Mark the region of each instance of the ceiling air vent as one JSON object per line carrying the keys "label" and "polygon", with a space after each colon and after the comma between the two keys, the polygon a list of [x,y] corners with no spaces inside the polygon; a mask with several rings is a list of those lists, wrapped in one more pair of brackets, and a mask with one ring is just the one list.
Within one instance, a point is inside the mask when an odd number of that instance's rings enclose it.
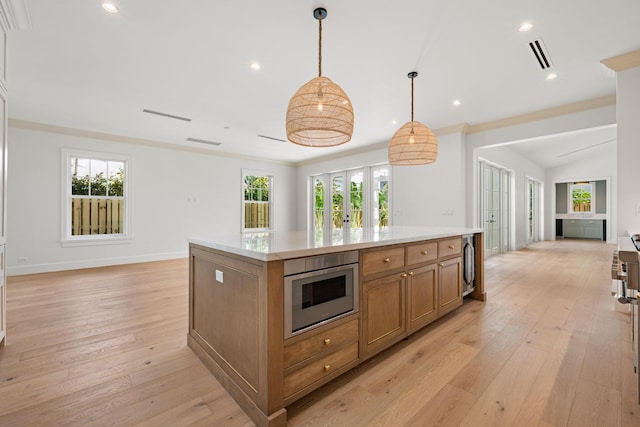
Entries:
{"label": "ceiling air vent", "polygon": [[548,69],[552,67],[550,57],[541,39],[540,39],[529,42],[529,46],[542,70]]}
{"label": "ceiling air vent", "polygon": [[213,141],[206,140],[194,138],[191,138],[191,137],[186,139],[187,141],[192,142],[200,143],[205,144],[216,146],[222,145],[221,144],[221,143]]}
{"label": "ceiling air vent", "polygon": [[282,142],[286,142],[288,141],[278,138],[264,135],[258,134],[260,135],[256,135],[259,137],[271,140]]}
{"label": "ceiling air vent", "polygon": [[170,114],[152,110],[147,109],[143,109],[142,112],[160,116],[189,122],[193,119]]}

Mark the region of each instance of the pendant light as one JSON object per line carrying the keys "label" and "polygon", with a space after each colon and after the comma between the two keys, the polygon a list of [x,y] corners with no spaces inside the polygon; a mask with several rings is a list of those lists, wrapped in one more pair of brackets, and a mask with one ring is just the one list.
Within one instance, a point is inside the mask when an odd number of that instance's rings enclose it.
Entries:
{"label": "pendant light", "polygon": [[421,123],[414,120],[414,80],[418,73],[414,71],[409,73],[408,76],[411,80],[411,121],[406,123],[395,133],[390,142],[388,152],[388,157],[390,165],[419,165],[433,163],[437,158],[437,152],[438,150],[436,137],[428,127]]}
{"label": "pendant light", "polygon": [[322,76],[322,20],[326,18],[328,12],[323,8],[316,8],[313,15],[319,21],[319,35],[318,76],[305,84],[295,93],[289,102],[286,117],[286,131],[288,140],[298,145],[317,147],[326,147],[339,145],[348,142],[351,138],[353,131],[354,116],[351,103],[344,91],[327,77]]}

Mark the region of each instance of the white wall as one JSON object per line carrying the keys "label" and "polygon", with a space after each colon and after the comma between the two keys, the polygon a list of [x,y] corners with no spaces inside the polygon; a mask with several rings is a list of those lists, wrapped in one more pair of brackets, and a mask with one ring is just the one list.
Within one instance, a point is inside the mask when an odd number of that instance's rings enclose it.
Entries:
{"label": "white wall", "polygon": [[[214,232],[239,233],[241,229],[241,172],[244,168],[274,173],[276,205],[275,229],[286,231],[295,229],[295,195],[294,191],[296,168],[288,165],[202,153],[123,143],[10,127],[9,131],[7,267],[8,275],[183,257],[187,255],[187,238],[205,238]],[[69,148],[131,155],[132,196],[131,200],[133,241],[127,244],[81,247],[61,247],[62,183],[62,156],[62,148]],[[18,258],[28,258],[27,262],[18,264]]]}
{"label": "white wall", "polygon": [[548,208],[545,214],[545,233],[547,240],[555,240],[555,183],[591,180],[607,180],[609,184],[606,196],[610,198],[610,204],[606,205],[609,224],[607,226],[607,243],[615,243],[617,239],[617,220],[616,209],[618,196],[617,177],[617,151],[615,143],[611,148],[601,150],[594,156],[577,162],[546,170],[545,189],[545,204]]}
{"label": "white wall", "polygon": [[532,162],[518,153],[508,146],[502,146],[498,147],[484,148],[478,150],[478,155],[483,158],[513,172],[513,181],[514,199],[512,205],[516,207],[513,216],[514,221],[512,231],[516,233],[512,237],[512,244],[515,244],[515,248],[519,249],[526,246],[527,240],[528,215],[527,196],[527,178],[532,178],[541,182],[545,182],[545,172],[542,167]]}
{"label": "white wall", "polygon": [[638,173],[638,164],[640,157],[640,67],[635,67],[617,73],[617,89],[618,151],[617,155],[618,167],[618,236],[630,230],[640,231],[640,189]]}
{"label": "white wall", "polygon": [[[438,137],[438,159],[434,164],[417,166],[392,166],[391,179],[391,192],[393,215],[393,226],[465,226],[465,201],[464,184],[465,180],[463,139],[459,133]],[[298,188],[297,192],[298,226],[306,224],[308,205],[308,177],[315,174],[345,170],[388,162],[386,147],[360,154],[346,155],[338,159],[324,160],[302,166],[298,170]]]}

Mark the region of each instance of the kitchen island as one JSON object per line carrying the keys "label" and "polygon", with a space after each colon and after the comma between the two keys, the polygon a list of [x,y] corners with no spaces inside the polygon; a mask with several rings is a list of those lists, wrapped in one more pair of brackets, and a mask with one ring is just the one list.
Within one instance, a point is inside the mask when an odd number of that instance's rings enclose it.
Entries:
{"label": "kitchen island", "polygon": [[[259,426],[286,426],[286,406],[463,304],[463,278],[471,268],[475,287],[468,297],[484,301],[483,234],[481,229],[422,227],[391,227],[383,230],[362,230],[338,232],[328,236],[299,232],[222,235],[190,240],[189,315],[188,345],[254,422]],[[339,311],[337,315],[299,328],[291,327],[291,265],[306,265],[309,271],[323,267],[309,267],[315,264],[347,259],[349,273],[341,284],[345,299],[352,309]],[[475,251],[463,250],[463,235],[474,245]],[[340,268],[324,268],[334,280]],[[316,299],[329,300],[325,295],[315,295]]]}

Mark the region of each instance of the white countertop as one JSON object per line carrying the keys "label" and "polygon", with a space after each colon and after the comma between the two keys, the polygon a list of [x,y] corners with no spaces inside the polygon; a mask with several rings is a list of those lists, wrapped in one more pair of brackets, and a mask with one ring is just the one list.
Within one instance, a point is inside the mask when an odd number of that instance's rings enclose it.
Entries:
{"label": "white countertop", "polygon": [[188,239],[190,243],[256,259],[264,261],[287,259],[388,245],[404,243],[477,233],[482,233],[483,229],[444,227],[389,227],[383,230],[365,229],[350,232],[337,231],[328,236],[319,235],[313,236],[306,231],[221,234]]}
{"label": "white countertop", "polygon": [[607,220],[607,214],[595,214],[577,213],[572,214],[556,214],[555,217],[557,219],[582,220]]}

